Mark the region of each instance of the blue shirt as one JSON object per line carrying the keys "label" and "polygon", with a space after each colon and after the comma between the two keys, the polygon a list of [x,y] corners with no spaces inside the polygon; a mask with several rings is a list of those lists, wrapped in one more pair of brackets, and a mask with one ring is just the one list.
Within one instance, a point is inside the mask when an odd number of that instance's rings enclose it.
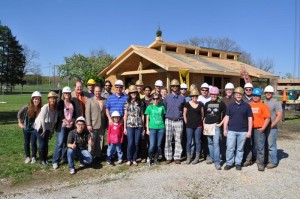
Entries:
{"label": "blue shirt", "polygon": [[110,95],[107,100],[106,105],[106,109],[109,109],[110,116],[114,111],[118,111],[121,117],[125,116],[124,115],[125,106],[127,98],[127,96],[126,95],[122,93],[121,96],[118,96],[115,94]]}
{"label": "blue shirt", "polygon": [[253,117],[252,110],[249,104],[243,101],[239,104],[235,102],[229,104],[227,109],[226,110],[226,115],[230,116],[229,117],[228,130],[232,131],[241,132],[248,132],[248,117]]}
{"label": "blue shirt", "polygon": [[166,109],[166,118],[173,120],[183,119],[183,109],[185,102],[185,97],[181,95],[168,94],[165,98],[163,102]]}

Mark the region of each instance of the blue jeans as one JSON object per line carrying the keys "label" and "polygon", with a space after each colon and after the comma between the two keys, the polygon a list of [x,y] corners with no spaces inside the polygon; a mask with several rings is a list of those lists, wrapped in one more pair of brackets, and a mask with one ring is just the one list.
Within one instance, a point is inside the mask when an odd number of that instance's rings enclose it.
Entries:
{"label": "blue jeans", "polygon": [[75,166],[74,161],[75,157],[79,157],[80,159],[80,163],[83,164],[90,164],[92,161],[92,157],[89,151],[87,150],[83,150],[76,148],[77,149],[72,149],[68,148],[67,153],[68,161],[68,165],[70,169],[75,169]]}
{"label": "blue jeans", "polygon": [[209,153],[210,157],[216,165],[220,165],[220,147],[219,143],[220,133],[220,127],[216,126],[215,127],[215,135],[211,136],[207,136],[208,142]]}
{"label": "blue jeans", "polygon": [[68,134],[71,129],[67,129],[66,127],[61,127],[61,129],[60,131],[56,133],[56,146],[54,152],[52,163],[60,163],[58,162],[62,159],[66,159],[67,145],[67,140]]}
{"label": "blue jeans", "polygon": [[136,161],[139,150],[139,144],[142,131],[142,127],[127,127],[127,137],[128,141],[127,148],[127,161]]}
{"label": "blue jeans", "polygon": [[41,136],[43,130],[41,128],[39,131],[35,131],[36,136],[39,144],[38,148],[40,161],[42,161],[47,162],[48,156],[49,143],[50,131],[46,130],[44,137]]}
{"label": "blue jeans", "polygon": [[274,128],[267,132],[266,133],[266,134],[268,142],[268,150],[269,154],[268,158],[268,162],[276,165],[278,164],[277,151],[277,140],[278,132],[278,128]]}
{"label": "blue jeans", "polygon": [[187,154],[191,154],[191,148],[192,142],[194,139],[194,143],[196,147],[195,146],[196,150],[196,153],[200,153],[201,147],[201,138],[202,128],[186,128],[187,139],[186,146],[186,150]]}
{"label": "blue jeans", "polygon": [[[226,165],[230,166],[234,166],[233,165],[235,161],[235,165],[241,165],[243,157],[245,140],[246,140],[246,136],[247,132],[240,132],[232,131],[228,131],[227,137],[227,141],[226,160]],[[235,156],[235,149],[237,149],[236,154]]]}
{"label": "blue jeans", "polygon": [[107,153],[107,162],[112,162],[112,157],[115,153],[117,150],[118,160],[122,160],[122,157],[123,155],[121,143],[119,144],[108,144]]}
{"label": "blue jeans", "polygon": [[165,129],[149,129],[150,131],[149,140],[150,138],[150,146],[148,152],[152,154],[154,154],[156,148],[156,153],[159,154],[161,154],[161,148],[162,140],[164,135]]}
{"label": "blue jeans", "polygon": [[31,130],[27,130],[23,129],[24,141],[24,149],[26,156],[27,157],[31,157],[30,154],[30,143],[31,145],[32,157],[35,157],[36,159],[37,149],[37,139],[35,131],[36,131],[35,129]]}
{"label": "blue jeans", "polygon": [[260,165],[264,166],[265,154],[265,148],[266,136],[264,132],[260,132],[256,129],[253,130],[254,134],[254,141],[256,146],[257,152],[257,164]]}

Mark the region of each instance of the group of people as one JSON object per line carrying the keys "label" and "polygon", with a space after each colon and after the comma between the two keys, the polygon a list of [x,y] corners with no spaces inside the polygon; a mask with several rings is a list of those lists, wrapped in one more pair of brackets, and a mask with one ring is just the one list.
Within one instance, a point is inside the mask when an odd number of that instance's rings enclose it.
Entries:
{"label": "group of people", "polygon": [[[244,87],[236,87],[231,83],[225,84],[225,97],[220,97],[219,88],[203,83],[199,89],[193,83],[188,90],[187,84],[180,84],[178,80],[174,79],[170,82],[170,94],[160,79],[155,82],[154,89],[149,85],[144,85],[140,79],[125,89],[123,81],[118,79],[114,84],[115,93],[111,92],[112,84],[108,79],[104,83],[104,88],[96,84],[91,78],[87,83],[89,92],[84,92],[82,82],[76,81],[74,92],[68,87],[64,87],[62,91],[62,97],[59,101],[56,93],[51,91],[48,95],[48,103],[42,106],[41,95],[38,91],[34,92],[28,105],[24,106],[18,113],[18,123],[24,134],[24,147],[26,156],[25,163],[36,163],[37,139],[39,143],[38,151],[41,165],[48,165],[48,142],[56,130],[56,144],[52,161],[53,168],[57,169],[62,162],[68,162],[71,175],[75,173],[75,157],[79,157],[81,168],[102,157],[105,135],[108,144],[106,159],[107,164],[114,165],[117,157],[117,164],[138,165],[138,159],[145,162],[147,158],[150,163],[159,164],[164,157],[167,165],[174,161],[177,165],[182,163],[182,158],[186,157],[185,164],[197,164],[202,157],[206,159],[206,164],[213,164],[218,171],[222,169],[221,160],[227,161],[224,170],[229,170],[235,166],[237,170],[241,170],[243,166],[248,166],[256,162],[259,171],[264,171],[265,167],[272,169],[278,165],[277,152],[277,140],[278,128],[277,123],[281,120],[282,110],[280,102],[273,98],[274,89],[271,85],[263,89],[254,87],[251,83],[246,83]],[[30,156],[30,142],[32,147],[32,156]],[[260,100],[264,92],[265,100]]]}

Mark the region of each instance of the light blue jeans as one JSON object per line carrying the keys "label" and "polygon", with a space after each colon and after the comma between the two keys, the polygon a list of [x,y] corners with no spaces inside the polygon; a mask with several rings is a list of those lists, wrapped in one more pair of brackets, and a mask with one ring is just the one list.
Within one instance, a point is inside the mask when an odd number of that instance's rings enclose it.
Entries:
{"label": "light blue jeans", "polygon": [[260,132],[256,129],[253,130],[254,134],[254,141],[256,146],[257,152],[257,163],[258,165],[262,165],[262,166],[264,165],[265,153],[265,148],[266,136],[264,132]]}
{"label": "light blue jeans", "polygon": [[112,161],[112,157],[115,153],[117,150],[118,160],[122,160],[123,155],[122,148],[121,144],[108,144],[107,155],[107,162],[111,163]]}
{"label": "light blue jeans", "polygon": [[[243,158],[244,150],[244,146],[247,132],[240,132],[232,131],[228,131],[227,137],[227,141],[226,160],[226,165],[230,166],[234,166],[233,165],[235,161],[235,165],[241,165]],[[235,149],[237,150],[235,156]]]}
{"label": "light blue jeans", "polygon": [[75,167],[74,160],[76,156],[79,157],[81,165],[82,164],[91,164],[92,160],[92,156],[88,150],[81,150],[77,148],[76,149],[72,149],[68,148],[67,154],[68,160],[68,164],[69,168],[75,169]]}
{"label": "light blue jeans", "polygon": [[164,127],[163,129],[148,129],[150,130],[149,141],[150,139],[150,144],[149,148],[148,153],[154,154],[156,152],[157,155],[161,154],[161,145],[165,131]]}
{"label": "light blue jeans", "polygon": [[220,127],[216,126],[215,129],[215,135],[211,136],[207,136],[209,152],[210,157],[216,165],[220,165],[220,147],[219,143],[220,133]]}
{"label": "light blue jeans", "polygon": [[268,162],[276,165],[278,164],[277,151],[277,140],[278,132],[278,128],[274,128],[267,132],[266,132],[268,143],[268,150],[269,154],[268,158]]}

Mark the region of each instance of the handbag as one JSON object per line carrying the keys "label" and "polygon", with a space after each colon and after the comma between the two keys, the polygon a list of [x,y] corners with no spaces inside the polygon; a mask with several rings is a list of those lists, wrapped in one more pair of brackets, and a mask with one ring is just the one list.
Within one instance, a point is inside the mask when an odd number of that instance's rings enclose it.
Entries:
{"label": "handbag", "polygon": [[205,124],[204,122],[204,126],[203,133],[205,135],[211,136],[215,135],[215,129],[216,123],[210,124]]}

